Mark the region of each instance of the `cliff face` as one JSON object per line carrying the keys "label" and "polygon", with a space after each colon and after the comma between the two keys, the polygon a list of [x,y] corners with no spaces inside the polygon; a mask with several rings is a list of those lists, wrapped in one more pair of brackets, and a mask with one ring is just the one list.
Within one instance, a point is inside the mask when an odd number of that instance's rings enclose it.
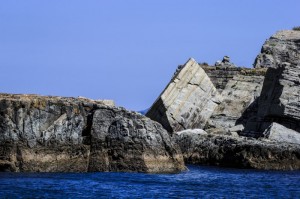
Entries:
{"label": "cliff face", "polygon": [[203,69],[199,65],[195,60],[191,59],[179,69],[175,74],[171,81],[147,113],[146,116],[160,123],[170,132],[172,132],[190,128],[203,128],[206,122],[216,107],[217,107],[221,100],[220,96],[218,92]]}
{"label": "cliff face", "polygon": [[[74,172],[99,171],[130,171],[153,172],[176,172],[184,169],[184,165],[181,153],[176,144],[172,142],[170,137],[166,131],[160,125],[137,113],[127,111],[124,109],[106,105],[106,101],[97,101],[81,98],[44,97],[33,95],[16,95],[0,94],[0,171],[16,171],[65,172],[70,171]],[[153,162],[157,162],[157,167],[153,168]]]}
{"label": "cliff face", "polygon": [[[263,132],[272,122],[276,122],[285,126],[286,127],[300,132],[300,97],[300,55],[300,31],[280,31],[273,36],[264,44],[263,49],[256,62],[256,67],[269,67],[263,85],[261,94],[258,101],[258,109],[255,118],[247,122],[246,131],[252,131]],[[271,57],[272,61],[268,62],[266,57]]]}
{"label": "cliff face", "polygon": [[[114,107],[111,101],[97,101],[81,98],[46,97],[32,95],[16,95],[0,94],[0,171],[113,171],[162,172],[177,172],[185,169],[183,161],[183,156],[187,163],[228,166],[244,168],[275,169],[300,169],[300,57],[300,31],[280,31],[266,41],[256,59],[254,69],[237,67],[229,61],[229,57],[225,56],[222,62],[217,62],[215,66],[208,66],[199,64],[193,59],[188,60],[185,64],[179,67],[170,82],[146,114],[150,119],[137,113]],[[172,132],[171,137],[167,131]]]}

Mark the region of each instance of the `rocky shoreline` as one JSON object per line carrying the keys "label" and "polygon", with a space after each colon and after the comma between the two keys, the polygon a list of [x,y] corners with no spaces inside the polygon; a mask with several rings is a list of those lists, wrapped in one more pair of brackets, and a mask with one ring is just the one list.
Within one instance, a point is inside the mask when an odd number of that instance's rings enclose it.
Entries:
{"label": "rocky shoreline", "polygon": [[52,97],[32,95],[18,95],[0,94],[0,171],[29,172],[74,172],[117,171],[133,171],[137,172],[166,173],[180,172],[185,169],[182,155],[178,145],[173,141],[167,131],[163,129],[161,125],[138,113],[134,112],[128,111],[123,108],[112,106],[111,101],[96,101],[83,98],[72,98]]}
{"label": "rocky shoreline", "polygon": [[170,82],[148,111],[145,116],[114,105],[112,100],[91,100],[83,97],[73,98],[31,95],[0,94],[0,171],[25,172],[86,172],[109,171],[162,173],[179,172],[185,170],[185,163],[192,164],[224,166],[229,167],[283,170],[296,170],[300,168],[300,31],[289,30],[278,32],[265,42],[260,53],[257,57],[253,69],[235,66],[227,55],[213,66],[198,63],[192,57],[183,65],[179,66]]}

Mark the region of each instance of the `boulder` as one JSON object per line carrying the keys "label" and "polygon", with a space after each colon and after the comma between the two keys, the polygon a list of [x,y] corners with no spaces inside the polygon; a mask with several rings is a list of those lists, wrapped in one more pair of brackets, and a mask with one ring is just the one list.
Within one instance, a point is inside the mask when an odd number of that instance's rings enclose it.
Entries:
{"label": "boulder", "polygon": [[93,123],[91,133],[91,149],[89,171],[131,171],[157,173],[171,173],[181,171],[185,169],[180,149],[171,139],[167,131],[163,129],[161,125],[141,115],[134,112],[129,112],[124,109],[113,109],[101,108],[96,110],[93,117]]}
{"label": "boulder", "polygon": [[170,132],[175,132],[181,130],[192,128],[203,128],[208,119],[221,101],[221,98],[215,87],[205,72],[197,62],[193,59],[189,59],[179,70],[174,76],[170,82],[155,102],[147,113],[146,116],[162,124],[164,128]]}
{"label": "boulder", "polygon": [[[22,95],[0,94],[0,171],[39,172],[76,172],[99,171],[125,171],[148,172],[177,172],[184,169],[184,164],[180,150],[177,145],[173,142],[167,131],[162,128],[160,124],[154,122],[138,113],[128,111],[122,108],[111,106],[107,106],[108,103],[97,100],[92,100],[85,98],[71,98],[31,95]],[[105,158],[105,161],[99,162],[101,158]],[[101,167],[101,163],[106,166]]]}
{"label": "boulder", "polygon": [[295,144],[283,142],[274,142],[266,140],[259,140],[251,138],[233,136],[223,135],[214,135],[202,133],[196,133],[186,130],[187,131],[175,133],[175,140],[180,145],[184,159],[187,164],[210,165],[217,166],[241,168],[267,169],[278,170],[296,170],[300,169],[300,144]]}
{"label": "boulder", "polygon": [[290,143],[299,144],[300,146],[300,133],[297,132],[293,130],[287,128],[279,124],[274,122],[267,128],[263,134],[264,136],[270,140],[280,142],[286,142]]}

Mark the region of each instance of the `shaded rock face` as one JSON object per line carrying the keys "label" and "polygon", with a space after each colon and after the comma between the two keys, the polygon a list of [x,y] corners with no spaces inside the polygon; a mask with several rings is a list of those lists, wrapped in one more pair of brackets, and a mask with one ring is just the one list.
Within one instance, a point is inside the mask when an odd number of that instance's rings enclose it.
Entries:
{"label": "shaded rock face", "polygon": [[195,60],[191,59],[177,71],[171,81],[147,113],[146,116],[162,124],[169,132],[173,132],[190,128],[203,128],[206,122],[214,110],[221,101],[221,97],[205,72]]}
{"label": "shaded rock face", "polygon": [[213,135],[201,133],[202,134],[187,131],[176,133],[175,139],[180,146],[186,163],[190,164],[209,165],[229,167],[244,168],[266,169],[279,170],[293,170],[300,169],[300,145],[287,143],[273,142],[266,140],[257,140],[252,138],[228,136],[224,135]]}
{"label": "shaded rock face", "polygon": [[300,50],[300,31],[282,31],[277,33],[273,36],[264,44],[263,49],[268,49],[268,53],[270,51],[273,58],[273,61],[265,65],[266,59],[259,60],[266,52],[266,50],[262,50],[262,54],[259,55],[256,67],[269,67],[264,81],[262,91],[257,103],[258,106],[255,117],[247,122],[246,129],[247,132],[255,131],[261,133],[274,122],[280,123],[286,127],[300,132],[300,78],[300,60],[299,56]]}
{"label": "shaded rock face", "polygon": [[[160,125],[137,113],[127,111],[124,109],[111,106],[107,106],[105,101],[96,101],[82,98],[45,97],[33,95],[18,95],[0,94],[0,171],[43,172],[75,172],[98,171],[129,171],[152,172],[176,172],[184,169],[182,158],[180,151],[172,141],[168,134]],[[99,151],[108,151],[104,157],[98,157],[97,154],[102,155]],[[99,162],[100,159],[105,157],[107,161]],[[140,146],[143,150],[135,149],[136,146]],[[158,164],[158,167],[153,168],[154,163]],[[132,160],[140,160],[136,162]]]}

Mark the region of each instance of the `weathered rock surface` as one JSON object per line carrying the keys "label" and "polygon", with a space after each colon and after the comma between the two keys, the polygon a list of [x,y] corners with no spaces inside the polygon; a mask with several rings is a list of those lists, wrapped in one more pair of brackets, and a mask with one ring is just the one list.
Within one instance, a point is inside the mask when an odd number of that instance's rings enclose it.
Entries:
{"label": "weathered rock surface", "polygon": [[[290,129],[300,132],[300,78],[300,60],[299,56],[300,50],[300,31],[280,31],[270,38],[264,45],[261,53],[258,57],[256,63],[256,67],[269,67],[264,81],[262,91],[258,100],[258,105],[255,118],[247,121],[246,128],[247,132],[256,132],[263,133],[274,121]],[[265,55],[271,56],[273,60],[268,61]]]}
{"label": "weathered rock surface", "polygon": [[279,142],[286,142],[291,143],[300,144],[300,133],[297,132],[293,130],[287,128],[279,124],[274,122],[267,128],[263,134],[266,139],[267,137],[270,141],[271,140]]}
{"label": "weathered rock surface", "polygon": [[[230,80],[229,80],[221,94],[223,99],[219,106],[215,109],[208,122],[206,129],[213,128],[220,128],[226,131],[230,128],[238,124],[242,124],[242,120],[241,118],[243,114],[247,109],[257,99],[260,94],[262,87],[262,83],[264,79],[264,76],[266,69],[245,69],[238,72],[241,73],[235,76]],[[249,118],[242,118],[245,119]]]}
{"label": "weathered rock surface", "polygon": [[266,67],[267,68],[271,67],[272,68],[276,68],[279,64],[280,66],[283,62],[287,62],[293,65],[297,65],[299,63],[300,55],[300,31],[290,30],[282,30],[284,31],[279,31],[268,39],[264,44],[261,50],[261,52],[257,57],[255,61],[254,66],[256,68],[262,68]]}
{"label": "weathered rock surface", "polygon": [[94,114],[91,135],[91,151],[89,169],[91,171],[139,171],[156,173],[163,172],[177,172],[185,169],[184,168],[183,159],[179,147],[171,139],[167,131],[163,129],[161,125],[139,114],[132,112],[125,111],[124,109],[115,109],[99,108]]}
{"label": "weathered rock surface", "polygon": [[124,109],[111,106],[107,106],[105,101],[96,101],[83,98],[46,97],[34,95],[18,95],[0,94],[0,171],[61,172],[112,171],[162,172],[176,172],[184,169],[184,165],[181,153],[177,145],[173,143],[167,132],[157,123],[137,113],[128,111]]}
{"label": "weathered rock surface", "polygon": [[259,140],[252,138],[228,136],[226,135],[214,135],[202,133],[195,133],[195,130],[192,131],[186,130],[183,132],[177,132],[175,138],[177,142],[180,146],[186,163],[190,164],[211,165],[228,167],[245,168],[265,169],[280,170],[293,170],[300,169],[300,144],[295,144],[280,142],[273,142],[266,140]]}
{"label": "weathered rock surface", "polygon": [[201,67],[194,59],[191,59],[177,71],[171,81],[147,113],[146,116],[160,123],[170,132],[174,132],[185,129],[192,128],[203,128],[206,122],[214,110],[221,101],[221,97],[205,72]]}
{"label": "weathered rock surface", "polygon": [[238,67],[226,68],[218,67],[214,66],[202,65],[201,66],[204,70],[220,94],[226,86],[229,80],[230,80],[241,72],[242,68]]}

